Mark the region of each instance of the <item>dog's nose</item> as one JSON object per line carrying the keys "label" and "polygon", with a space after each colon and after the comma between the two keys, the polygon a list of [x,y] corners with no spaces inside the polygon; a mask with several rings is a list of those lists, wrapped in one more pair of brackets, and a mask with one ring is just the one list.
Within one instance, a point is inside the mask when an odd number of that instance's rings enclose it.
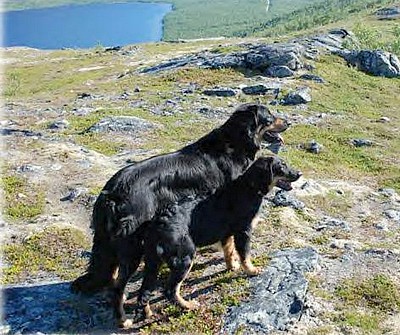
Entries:
{"label": "dog's nose", "polygon": [[284,119],[286,125],[288,128],[291,124],[291,123],[288,119]]}
{"label": "dog's nose", "polygon": [[300,171],[298,171],[297,176],[297,178],[300,178],[302,176],[302,172]]}

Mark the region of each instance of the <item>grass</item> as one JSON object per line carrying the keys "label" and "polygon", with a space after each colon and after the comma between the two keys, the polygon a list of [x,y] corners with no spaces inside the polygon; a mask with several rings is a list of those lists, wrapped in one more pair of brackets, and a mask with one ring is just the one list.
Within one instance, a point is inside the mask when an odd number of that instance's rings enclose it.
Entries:
{"label": "grass", "polygon": [[69,280],[74,278],[83,271],[86,261],[78,257],[79,250],[83,250],[89,248],[89,242],[87,237],[79,230],[72,228],[64,228],[52,226],[27,238],[21,243],[8,244],[3,246],[2,251],[4,260],[7,265],[3,270],[2,283],[5,284],[18,283],[30,278],[43,271],[57,276],[65,280]]}
{"label": "grass", "polygon": [[213,294],[206,294],[210,297],[201,302],[201,307],[193,311],[183,311],[178,307],[174,305],[169,305],[161,309],[161,320],[146,327],[141,330],[144,334],[161,334],[182,333],[205,334],[215,334],[220,330],[221,324],[220,320],[222,315],[226,312],[228,307],[235,306],[248,297],[249,291],[248,282],[246,278],[232,272],[223,272],[212,278],[207,283],[212,289]]}
{"label": "grass", "polygon": [[35,217],[43,212],[45,205],[45,196],[44,191],[37,186],[28,183],[27,180],[19,176],[11,175],[1,177],[1,185],[3,189],[5,202],[3,210],[5,215],[11,219],[14,220],[30,219]]}
{"label": "grass", "polygon": [[354,305],[363,306],[374,309],[375,311],[382,312],[394,312],[399,310],[400,306],[400,289],[398,285],[394,283],[392,279],[387,276],[382,274],[379,274],[363,280],[351,279],[345,281],[336,288],[336,295],[342,299],[347,305]]}
{"label": "grass", "polygon": [[336,297],[340,299],[337,303],[337,313],[333,315],[332,320],[339,325],[358,329],[365,334],[378,334],[382,333],[382,323],[389,314],[397,313],[400,309],[400,287],[389,276],[382,274],[376,274],[372,276],[364,278],[355,277],[344,280],[337,286],[334,293]]}
{"label": "grass", "polygon": [[[396,121],[396,93],[400,88],[400,80],[376,77],[370,76],[349,67],[340,58],[333,56],[323,56],[317,63],[315,73],[326,79],[330,85],[321,85],[311,84],[313,91],[313,100],[308,107],[315,112],[333,113],[333,117],[319,125],[300,125],[290,128],[285,134],[285,140],[289,147],[288,151],[281,154],[293,165],[303,170],[303,172],[317,175],[323,178],[343,178],[343,171],[347,171],[345,176],[351,180],[375,179],[379,186],[386,186],[400,190],[400,169],[397,156],[400,151],[400,141],[393,128],[393,124],[383,124],[375,121],[384,115]],[[305,152],[297,147],[301,144],[309,142],[312,138],[325,147],[319,155]],[[350,139],[363,138],[373,140],[377,145],[370,147],[356,148],[349,144]]]}

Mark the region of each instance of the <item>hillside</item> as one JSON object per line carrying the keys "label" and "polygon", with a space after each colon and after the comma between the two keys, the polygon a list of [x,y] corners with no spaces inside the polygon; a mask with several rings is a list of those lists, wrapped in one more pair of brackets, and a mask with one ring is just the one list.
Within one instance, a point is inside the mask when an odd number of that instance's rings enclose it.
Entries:
{"label": "hillside", "polygon": [[[145,44],[106,49],[42,51],[28,48],[7,48],[2,60],[5,67],[4,114],[1,124],[4,160],[2,177],[3,201],[3,276],[6,325],[1,328],[1,333],[89,333],[105,331],[111,333],[194,333],[215,334],[221,330],[247,333],[245,328],[236,324],[240,315],[255,315],[266,300],[271,307],[270,318],[279,323],[259,323],[263,333],[297,335],[382,334],[397,335],[400,328],[400,129],[399,107],[400,79],[370,75],[348,64],[354,56],[349,50],[381,48],[399,55],[399,20],[379,20],[374,13],[377,4],[331,21],[307,24],[305,30],[277,28],[269,38],[264,26],[258,26],[252,34],[260,35],[217,40]],[[276,189],[265,199],[252,243],[252,253],[256,264],[266,269],[261,276],[250,279],[241,272],[226,272],[220,251],[209,248],[199,250],[194,267],[183,287],[184,296],[194,298],[201,303],[201,308],[191,312],[183,312],[163,299],[159,291],[153,305],[158,315],[153,322],[143,321],[136,308],[135,292],[140,283],[141,272],[135,275],[127,287],[130,295],[126,308],[136,322],[132,330],[120,332],[114,328],[111,311],[104,297],[85,298],[71,295],[68,282],[84,272],[91,246],[90,216],[93,203],[106,181],[122,166],[160,153],[171,152],[195,140],[221,124],[240,103],[256,101],[266,104],[274,113],[287,117],[293,125],[283,134],[286,142],[279,155],[304,174],[289,193],[283,194]],[[286,66],[286,76],[274,76],[256,63],[262,57]],[[299,90],[307,93],[299,104],[287,104],[290,94]],[[228,93],[224,97],[206,93],[214,89]],[[278,302],[287,299],[298,303],[287,306]],[[288,34],[275,36],[280,30]],[[162,270],[162,280],[168,271]],[[261,154],[270,155],[265,148]]]}

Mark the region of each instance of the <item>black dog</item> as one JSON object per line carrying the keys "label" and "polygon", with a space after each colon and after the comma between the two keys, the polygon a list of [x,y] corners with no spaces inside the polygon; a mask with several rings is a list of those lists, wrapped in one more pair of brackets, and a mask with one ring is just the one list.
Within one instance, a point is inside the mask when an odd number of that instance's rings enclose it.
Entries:
{"label": "black dog", "polygon": [[166,262],[171,271],[166,290],[166,296],[188,310],[195,307],[194,303],[183,299],[180,294],[180,288],[183,281],[191,269],[196,248],[213,244],[219,241],[223,243],[230,236],[234,235],[234,245],[239,255],[242,267],[248,275],[255,275],[259,274],[259,269],[253,266],[250,257],[250,239],[252,231],[252,222],[259,210],[264,196],[276,185],[285,190],[291,190],[291,183],[297,180],[301,176],[300,172],[292,169],[277,157],[264,157],[256,160],[243,175],[228,184],[204,200],[198,198],[173,204],[169,206],[162,215],[151,223],[145,235],[144,251],[145,255],[145,273],[138,300],[148,318],[152,314],[149,304],[149,300],[156,283],[158,270],[162,262]]}
{"label": "black dog", "polygon": [[[221,126],[197,141],[173,153],[157,156],[126,167],[117,172],[106,184],[94,205],[92,223],[94,234],[92,253],[87,273],[72,282],[72,290],[76,292],[95,293],[106,287],[114,286],[114,290],[119,306],[117,316],[120,321],[124,319],[122,304],[123,290],[130,276],[137,268],[141,259],[141,247],[143,223],[150,221],[168,205],[189,196],[206,196],[243,173],[253,161],[260,146],[263,137],[267,131],[270,136],[279,137],[278,133],[287,129],[288,124],[285,120],[273,116],[265,106],[257,104],[243,104],[237,108],[230,118]],[[119,269],[118,281],[114,282],[115,272]],[[119,266],[125,264],[124,268]]]}

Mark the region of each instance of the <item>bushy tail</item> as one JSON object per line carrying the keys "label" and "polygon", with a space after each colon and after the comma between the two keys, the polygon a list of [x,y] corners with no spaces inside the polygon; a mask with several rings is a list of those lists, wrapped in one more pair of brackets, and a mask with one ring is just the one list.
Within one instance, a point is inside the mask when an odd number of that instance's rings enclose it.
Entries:
{"label": "bushy tail", "polygon": [[94,206],[92,222],[92,229],[94,230],[94,234],[92,252],[90,262],[86,273],[71,283],[71,290],[76,293],[93,294],[113,285],[114,281],[114,276],[119,264],[117,256],[110,235],[107,231],[107,227],[108,219],[107,214],[109,214],[105,204],[104,197],[100,194]]}

